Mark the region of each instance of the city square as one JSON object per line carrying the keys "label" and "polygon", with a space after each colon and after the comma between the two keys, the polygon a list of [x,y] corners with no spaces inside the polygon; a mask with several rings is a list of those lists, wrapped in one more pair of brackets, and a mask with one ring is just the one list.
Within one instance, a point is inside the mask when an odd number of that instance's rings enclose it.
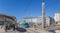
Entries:
{"label": "city square", "polygon": [[0,0],[1,4],[0,2],[0,33],[60,33],[60,7],[59,3],[60,5],[60,0]]}

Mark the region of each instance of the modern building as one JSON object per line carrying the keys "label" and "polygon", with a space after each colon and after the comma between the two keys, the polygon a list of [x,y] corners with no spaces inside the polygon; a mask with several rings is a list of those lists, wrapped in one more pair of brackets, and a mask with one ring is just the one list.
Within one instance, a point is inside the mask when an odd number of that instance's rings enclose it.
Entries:
{"label": "modern building", "polygon": [[[33,23],[32,22],[39,24],[38,23],[42,24],[42,17],[40,16],[38,17],[24,17],[22,21],[21,21],[22,23],[25,19],[25,22],[31,23],[29,22]],[[54,23],[54,19],[48,16],[46,16],[46,25],[49,26]]]}
{"label": "modern building", "polygon": [[9,24],[16,23],[16,17],[12,16],[9,16],[4,14],[0,14],[0,25]]}
{"label": "modern building", "polygon": [[60,24],[60,12],[56,12],[54,17],[56,24]]}

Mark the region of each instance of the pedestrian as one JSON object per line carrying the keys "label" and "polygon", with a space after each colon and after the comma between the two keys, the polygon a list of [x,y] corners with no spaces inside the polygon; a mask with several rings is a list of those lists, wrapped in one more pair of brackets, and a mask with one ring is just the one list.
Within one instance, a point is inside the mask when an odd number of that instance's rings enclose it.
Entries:
{"label": "pedestrian", "polygon": [[5,31],[6,33],[8,29],[8,25],[5,25]]}
{"label": "pedestrian", "polygon": [[35,28],[36,28],[36,25],[32,26]]}
{"label": "pedestrian", "polygon": [[13,31],[15,31],[15,24],[13,24]]}

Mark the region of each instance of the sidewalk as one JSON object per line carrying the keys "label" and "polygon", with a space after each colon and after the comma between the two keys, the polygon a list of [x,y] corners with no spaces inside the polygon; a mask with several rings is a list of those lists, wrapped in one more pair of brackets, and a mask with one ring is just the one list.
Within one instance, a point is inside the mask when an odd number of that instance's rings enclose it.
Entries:
{"label": "sidewalk", "polygon": [[2,29],[0,25],[0,32],[5,32],[4,27]]}
{"label": "sidewalk", "polygon": [[33,28],[29,28],[28,30],[30,30],[26,32],[28,32],[31,33],[29,32],[36,33],[53,33],[42,29],[36,28],[37,29]]}

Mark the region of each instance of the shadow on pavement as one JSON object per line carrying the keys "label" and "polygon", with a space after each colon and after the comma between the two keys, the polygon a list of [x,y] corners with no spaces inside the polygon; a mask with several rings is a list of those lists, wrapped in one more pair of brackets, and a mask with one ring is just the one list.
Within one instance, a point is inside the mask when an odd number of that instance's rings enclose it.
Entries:
{"label": "shadow on pavement", "polygon": [[51,32],[56,33],[55,30],[48,30]]}
{"label": "shadow on pavement", "polygon": [[25,32],[28,31],[24,28],[20,28],[20,27],[16,29],[17,31],[21,32]]}

